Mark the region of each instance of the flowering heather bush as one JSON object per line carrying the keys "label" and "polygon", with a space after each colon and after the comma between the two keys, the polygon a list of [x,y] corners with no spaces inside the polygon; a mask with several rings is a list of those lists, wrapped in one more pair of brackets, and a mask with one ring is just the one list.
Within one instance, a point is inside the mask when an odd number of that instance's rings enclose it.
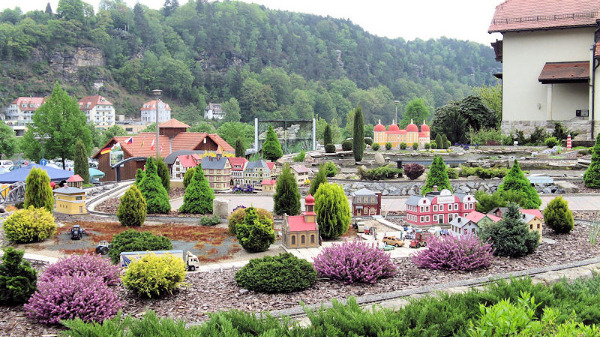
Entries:
{"label": "flowering heather bush", "polygon": [[421,268],[467,271],[487,267],[492,263],[493,249],[491,243],[487,242],[483,243],[474,235],[464,235],[462,236],[446,236],[445,238],[433,237],[428,241],[427,248],[412,255],[412,262]]}
{"label": "flowering heather bush", "polygon": [[378,279],[393,276],[398,272],[396,267],[392,262],[389,254],[379,249],[373,244],[357,240],[349,242],[345,242],[341,244],[334,244],[330,247],[324,248],[322,252],[314,259],[314,267],[321,276],[341,281],[345,284],[358,283],[375,283]]}
{"label": "flowering heather bush", "polygon": [[65,259],[62,259],[48,267],[43,273],[40,278],[40,282],[52,282],[56,279],[65,276],[73,276],[78,275],[96,277],[103,281],[106,285],[111,286],[118,285],[120,281],[120,267],[111,264],[109,260],[103,258],[99,255],[86,254],[84,255],[75,255]]}
{"label": "flowering heather bush", "polygon": [[99,322],[114,316],[123,305],[115,291],[107,286],[100,278],[95,276],[69,275],[56,278],[50,282],[39,282],[37,290],[24,307],[29,317],[42,323],[51,324],[57,324],[61,320],[79,318],[86,322],[92,321]]}

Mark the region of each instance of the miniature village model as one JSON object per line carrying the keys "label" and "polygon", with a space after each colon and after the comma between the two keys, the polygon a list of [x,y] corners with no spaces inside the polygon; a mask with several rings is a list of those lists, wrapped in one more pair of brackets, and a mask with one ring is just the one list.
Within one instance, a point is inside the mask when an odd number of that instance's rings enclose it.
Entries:
{"label": "miniature village model", "polygon": [[320,246],[320,239],[318,225],[316,222],[316,214],[314,211],[314,204],[315,200],[313,196],[309,194],[305,199],[305,211],[301,214],[297,216],[292,216],[284,215],[284,219],[282,227],[282,243],[285,248],[315,248]]}
{"label": "miniature village model", "polygon": [[373,143],[376,143],[383,147],[387,142],[391,143],[393,148],[398,148],[402,142],[411,147],[415,142],[422,148],[425,144],[430,143],[430,129],[428,125],[424,123],[421,126],[421,131],[419,132],[417,125],[413,124],[413,120],[405,129],[400,130],[398,126],[394,121],[386,131],[386,127],[379,122],[374,128],[374,136]]}
{"label": "miniature village model", "polygon": [[465,217],[475,209],[475,204],[477,201],[473,195],[469,194],[452,194],[449,190],[445,189],[438,192],[436,187],[433,192],[428,193],[424,196],[411,196],[406,203],[406,222],[411,225],[420,226],[428,226],[436,224],[444,224],[449,223],[455,218],[459,216]]}
{"label": "miniature village model", "polygon": [[364,216],[381,215],[381,202],[382,192],[374,192],[370,190],[366,189],[362,189],[353,193],[352,204],[352,212],[353,216]]}

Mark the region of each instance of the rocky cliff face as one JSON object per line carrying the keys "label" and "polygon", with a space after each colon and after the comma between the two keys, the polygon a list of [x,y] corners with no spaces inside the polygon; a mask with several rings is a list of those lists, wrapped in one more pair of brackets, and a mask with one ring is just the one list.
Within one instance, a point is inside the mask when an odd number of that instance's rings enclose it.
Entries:
{"label": "rocky cliff face", "polygon": [[48,60],[51,67],[57,74],[62,74],[63,77],[70,77],[76,74],[79,68],[84,67],[101,67],[105,66],[105,60],[100,49],[92,47],[79,47],[72,51],[58,51],[49,56]]}

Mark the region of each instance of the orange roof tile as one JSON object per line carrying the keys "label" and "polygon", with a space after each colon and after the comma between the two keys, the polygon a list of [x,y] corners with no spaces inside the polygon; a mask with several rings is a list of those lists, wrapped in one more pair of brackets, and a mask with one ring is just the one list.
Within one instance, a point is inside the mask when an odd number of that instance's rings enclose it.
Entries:
{"label": "orange roof tile", "polygon": [[[156,108],[156,100],[152,100],[143,104],[141,109],[139,110],[144,111],[149,110],[154,111]],[[169,110],[170,111],[171,109],[169,105],[163,101],[161,101],[165,106],[165,110]]]}
{"label": "orange roof tile", "polygon": [[112,103],[107,100],[102,96],[98,95],[93,95],[95,96],[88,96],[84,97],[78,101],[80,110],[87,111],[91,110],[97,105],[112,105]]}
{"label": "orange roof tile", "polygon": [[[34,111],[38,109],[45,101],[45,97],[18,97],[18,98],[12,101],[11,104],[16,104],[22,112],[23,111]],[[24,107],[21,105],[25,104],[26,106]]]}
{"label": "orange roof tile", "polygon": [[596,25],[596,19],[599,18],[600,3],[596,0],[507,0],[497,6],[492,21],[488,30],[489,33],[500,32],[550,29],[584,27],[591,27]]}
{"label": "orange roof tile", "polygon": [[175,119],[171,119],[159,125],[159,128],[190,128],[190,126]]}
{"label": "orange roof tile", "polygon": [[581,62],[549,62],[545,64],[538,78],[539,82],[544,84],[553,83],[578,82],[587,82],[590,77],[590,69],[588,60]]}

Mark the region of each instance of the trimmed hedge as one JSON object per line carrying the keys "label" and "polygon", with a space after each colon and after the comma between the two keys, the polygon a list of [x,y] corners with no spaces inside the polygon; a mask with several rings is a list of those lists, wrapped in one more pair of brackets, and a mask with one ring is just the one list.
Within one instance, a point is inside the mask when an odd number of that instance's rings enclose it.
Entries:
{"label": "trimmed hedge", "polygon": [[277,256],[267,256],[263,258],[251,259],[248,264],[241,268],[235,275],[235,281],[239,286],[249,290],[268,293],[286,293],[304,290],[312,286],[316,281],[317,277],[317,273],[311,263],[305,260],[300,259],[289,253],[282,253]]}
{"label": "trimmed hedge", "polygon": [[133,184],[121,198],[121,201],[117,213],[117,217],[120,223],[124,226],[142,226],[145,220],[147,213],[147,206],[146,201],[135,184]]}
{"label": "trimmed hedge", "polygon": [[140,232],[130,229],[114,236],[111,242],[111,246],[108,254],[114,264],[119,263],[120,259],[120,252],[140,251],[167,250],[171,250],[172,246],[171,242],[167,237],[154,235],[149,232]]}
{"label": "trimmed hedge", "polygon": [[123,277],[123,285],[141,297],[148,297],[146,298],[159,297],[168,294],[172,295],[175,291],[184,285],[186,270],[185,262],[181,258],[166,254],[158,256],[151,253],[138,260],[132,261],[127,268]]}

